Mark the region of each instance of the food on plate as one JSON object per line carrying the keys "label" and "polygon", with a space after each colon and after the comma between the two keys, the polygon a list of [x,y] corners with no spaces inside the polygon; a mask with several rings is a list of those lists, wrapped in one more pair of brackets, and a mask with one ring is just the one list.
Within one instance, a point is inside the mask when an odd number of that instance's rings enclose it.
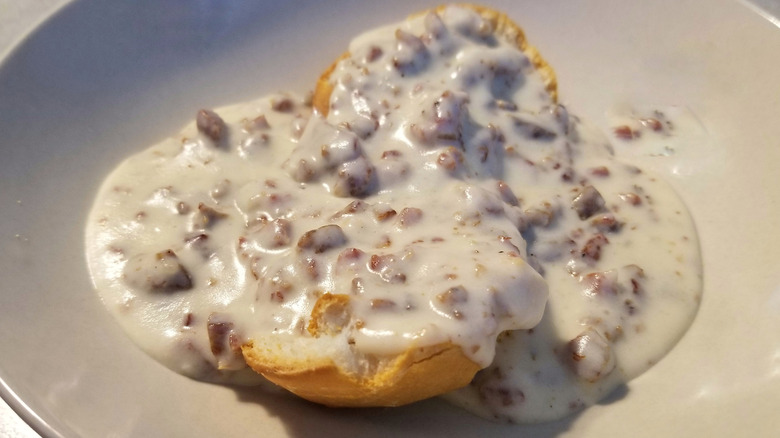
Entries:
{"label": "food on plate", "polygon": [[307,399],[332,406],[395,406],[446,393],[446,398],[484,417],[526,422],[559,418],[593,403],[661,358],[685,331],[697,309],[700,290],[700,264],[695,230],[682,202],[664,182],[637,167],[614,158],[609,144],[558,103],[555,74],[507,16],[481,6],[442,6],[359,36],[319,79],[310,103],[287,92],[213,111],[201,110],[183,133],[126,160],[104,181],[90,216],[86,234],[89,268],[103,301],[133,339],[152,356],[179,373],[206,380],[254,383],[267,379]]}

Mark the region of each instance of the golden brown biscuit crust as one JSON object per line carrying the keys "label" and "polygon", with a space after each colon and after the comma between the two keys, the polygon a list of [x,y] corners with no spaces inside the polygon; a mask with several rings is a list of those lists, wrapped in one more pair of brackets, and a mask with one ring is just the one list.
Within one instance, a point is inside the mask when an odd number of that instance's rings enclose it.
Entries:
{"label": "golden brown biscuit crust", "polygon": [[[338,365],[331,357],[323,356],[312,350],[295,358],[285,354],[286,347],[273,341],[262,343],[256,340],[242,347],[246,362],[256,371],[271,381],[308,400],[331,406],[356,407],[379,406],[398,406],[431,397],[466,385],[481,367],[466,357],[460,347],[447,343],[424,347],[412,347],[398,355],[381,357],[364,355],[355,358],[362,363],[361,369],[366,370],[365,375]],[[307,345],[315,349],[320,336],[327,343],[329,337],[338,336],[349,319],[350,299],[348,295],[325,294],[315,303],[308,329],[311,336]]]}
{"label": "golden brown biscuit crust", "polygon": [[481,367],[464,356],[461,348],[450,343],[421,348],[412,348],[393,358],[374,358],[381,363],[379,372],[369,376],[360,376],[339,367],[330,359],[324,357],[301,361],[295,360],[291,361],[262,350],[251,343],[243,347],[244,357],[251,367],[271,381],[305,399],[328,406],[349,407],[398,406],[439,395],[467,385]]}

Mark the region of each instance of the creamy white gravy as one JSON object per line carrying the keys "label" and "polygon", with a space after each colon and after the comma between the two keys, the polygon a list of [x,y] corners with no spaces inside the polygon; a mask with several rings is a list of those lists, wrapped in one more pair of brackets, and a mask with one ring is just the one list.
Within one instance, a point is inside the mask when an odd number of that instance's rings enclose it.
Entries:
{"label": "creamy white gravy", "polygon": [[330,76],[335,85],[327,118],[314,114],[297,97],[278,95],[212,112],[204,111],[181,134],[126,160],[106,179],[96,200],[86,229],[87,254],[93,281],[107,307],[141,348],[177,372],[205,380],[259,381],[236,352],[240,343],[263,336],[304,337],[312,307],[323,293],[349,294],[353,309],[348,327],[350,348],[369,354],[392,354],[416,346],[453,342],[484,368],[469,386],[445,397],[481,416],[523,422],[555,419],[593,403],[658,361],[677,341],[693,319],[700,296],[701,273],[696,233],[684,205],[666,183],[634,166],[615,160],[607,141],[587,129],[551,98],[531,61],[472,11],[451,6],[441,14],[431,14],[359,36]]}

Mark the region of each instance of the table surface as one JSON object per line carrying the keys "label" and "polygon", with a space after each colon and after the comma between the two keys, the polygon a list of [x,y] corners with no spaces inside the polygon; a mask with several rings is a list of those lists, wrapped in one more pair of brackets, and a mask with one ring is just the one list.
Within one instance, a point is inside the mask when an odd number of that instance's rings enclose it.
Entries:
{"label": "table surface", "polygon": [[[21,2],[17,0],[0,0],[0,60],[4,57],[19,40],[42,20],[70,0],[37,0]],[[29,426],[10,408],[6,402],[0,399],[0,438],[39,438],[38,434]],[[768,19],[780,27],[780,18],[772,18],[780,16],[780,0],[749,0],[765,11]]]}

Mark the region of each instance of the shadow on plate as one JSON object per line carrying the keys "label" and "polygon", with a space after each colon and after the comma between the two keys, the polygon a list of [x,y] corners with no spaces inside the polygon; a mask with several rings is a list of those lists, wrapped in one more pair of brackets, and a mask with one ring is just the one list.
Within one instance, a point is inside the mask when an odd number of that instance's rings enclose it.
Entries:
{"label": "shadow on plate", "polygon": [[[374,437],[387,436],[420,437],[445,436],[449,438],[466,437],[495,437],[512,436],[542,438],[559,436],[571,429],[573,424],[580,418],[582,411],[555,422],[522,425],[492,422],[473,415],[440,399],[432,399],[396,408],[329,408],[300,399],[280,388],[268,389],[245,387],[234,387],[237,398],[241,402],[254,403],[263,408],[269,416],[278,418],[290,437],[342,438],[346,436]],[[628,394],[628,387],[622,384],[598,405],[607,405],[620,401]]]}

